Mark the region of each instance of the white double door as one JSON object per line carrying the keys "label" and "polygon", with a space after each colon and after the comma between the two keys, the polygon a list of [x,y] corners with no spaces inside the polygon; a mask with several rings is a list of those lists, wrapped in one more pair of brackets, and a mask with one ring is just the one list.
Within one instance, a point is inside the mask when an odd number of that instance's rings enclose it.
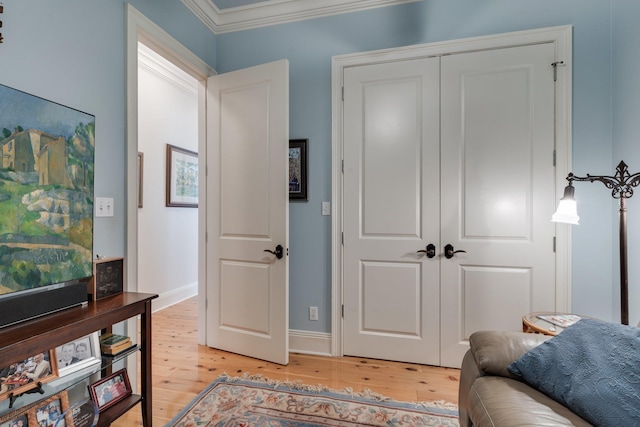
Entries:
{"label": "white double door", "polygon": [[[541,44],[350,67],[344,69],[344,143],[343,354],[443,366],[459,367],[471,333],[481,329],[520,330],[522,316],[531,311],[555,309],[554,228],[549,218],[555,207],[554,132],[554,44]],[[454,254],[445,254],[446,244]]]}

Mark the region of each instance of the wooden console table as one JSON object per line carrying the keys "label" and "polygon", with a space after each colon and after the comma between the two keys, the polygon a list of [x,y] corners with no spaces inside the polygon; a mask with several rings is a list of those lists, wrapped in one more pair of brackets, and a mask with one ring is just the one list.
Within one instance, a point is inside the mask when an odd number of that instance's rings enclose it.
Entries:
{"label": "wooden console table", "polygon": [[139,402],[141,402],[143,423],[144,427],[150,427],[152,422],[152,394],[151,355],[152,332],[151,325],[151,300],[158,297],[154,294],[126,292],[95,301],[91,301],[84,305],[64,310],[0,329],[0,368],[40,352],[48,351],[78,338],[103,329],[136,316],[141,315],[140,343],[141,355],[140,365],[141,395],[135,394],[102,412],[99,421],[98,426],[107,426]]}

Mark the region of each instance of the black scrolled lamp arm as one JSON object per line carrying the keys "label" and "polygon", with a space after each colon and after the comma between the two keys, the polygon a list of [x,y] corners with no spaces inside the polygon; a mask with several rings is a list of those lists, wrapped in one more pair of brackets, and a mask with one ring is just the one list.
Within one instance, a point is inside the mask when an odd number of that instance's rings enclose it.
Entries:
{"label": "black scrolled lamp arm", "polygon": [[621,324],[629,325],[628,312],[628,278],[627,255],[626,207],[626,199],[632,197],[634,193],[633,188],[640,186],[640,173],[636,173],[632,175],[628,172],[628,167],[624,161],[621,161],[616,168],[616,174],[613,176],[588,175],[585,177],[578,177],[571,173],[566,177],[570,184],[574,181],[587,181],[592,182],[597,181],[601,182],[608,188],[612,190],[612,197],[619,200],[619,237],[620,259],[620,275],[621,309]]}

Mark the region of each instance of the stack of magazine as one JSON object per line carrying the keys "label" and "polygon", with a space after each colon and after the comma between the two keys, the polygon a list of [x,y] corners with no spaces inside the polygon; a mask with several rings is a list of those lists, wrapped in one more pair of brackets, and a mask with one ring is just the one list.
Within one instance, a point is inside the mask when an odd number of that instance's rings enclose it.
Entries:
{"label": "stack of magazine", "polygon": [[107,333],[100,336],[100,346],[102,354],[106,356],[114,356],[126,351],[135,346],[136,345],[132,343],[131,339],[127,336],[110,333]]}
{"label": "stack of magazine", "polygon": [[564,328],[568,327],[572,325],[581,319],[581,317],[577,315],[569,314],[550,314],[548,315],[538,315],[537,317],[541,319],[549,322],[557,326]]}

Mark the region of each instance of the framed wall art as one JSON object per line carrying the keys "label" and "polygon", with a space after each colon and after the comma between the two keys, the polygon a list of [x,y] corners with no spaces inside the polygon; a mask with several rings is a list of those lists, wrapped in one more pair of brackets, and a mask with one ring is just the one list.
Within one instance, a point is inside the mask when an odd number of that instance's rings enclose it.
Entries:
{"label": "framed wall art", "polygon": [[38,383],[42,384],[58,378],[58,372],[57,363],[54,350],[46,352],[38,353],[21,361],[13,363],[7,366],[0,367],[0,400],[6,399],[12,395],[17,395],[38,387]]}
{"label": "framed wall art", "polygon": [[101,357],[98,332],[95,332],[91,334],[67,343],[56,348],[55,352],[58,368],[60,378],[66,376],[90,366],[101,364]]}
{"label": "framed wall art", "polygon": [[97,405],[101,413],[104,410],[131,395],[132,391],[126,369],[122,369],[88,386],[91,398]]}
{"label": "framed wall art", "polygon": [[168,144],[166,150],[166,207],[198,207],[198,153]]}
{"label": "framed wall art", "polygon": [[308,164],[307,155],[307,147],[308,139],[293,139],[289,141],[289,200],[307,200],[307,168]]}

